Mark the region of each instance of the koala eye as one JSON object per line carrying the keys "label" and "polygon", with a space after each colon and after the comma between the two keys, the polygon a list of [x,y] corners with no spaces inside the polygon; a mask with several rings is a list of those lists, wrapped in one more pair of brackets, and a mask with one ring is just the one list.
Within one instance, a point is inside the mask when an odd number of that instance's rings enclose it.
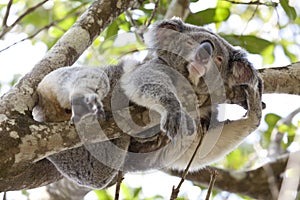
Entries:
{"label": "koala eye", "polygon": [[222,63],[223,61],[223,57],[219,56],[217,56],[216,59],[219,63]]}

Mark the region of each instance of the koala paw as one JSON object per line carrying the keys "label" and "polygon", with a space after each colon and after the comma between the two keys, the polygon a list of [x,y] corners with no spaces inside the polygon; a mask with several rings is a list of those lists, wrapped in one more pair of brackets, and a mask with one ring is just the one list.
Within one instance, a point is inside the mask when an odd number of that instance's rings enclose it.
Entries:
{"label": "koala paw", "polygon": [[162,126],[162,130],[166,133],[168,137],[172,140],[174,139],[178,132],[181,132],[181,135],[185,134],[190,135],[191,135],[195,132],[196,128],[194,120],[192,118],[187,112],[183,111],[180,111],[176,112],[168,112],[165,118],[166,119],[162,119],[161,126]]}
{"label": "koala paw", "polygon": [[80,119],[86,115],[91,114],[96,115],[98,119],[106,120],[105,119],[105,112],[103,108],[102,102],[100,101],[98,96],[95,94],[85,94],[87,95],[73,97],[71,98],[72,114],[71,121],[74,123],[78,122]]}

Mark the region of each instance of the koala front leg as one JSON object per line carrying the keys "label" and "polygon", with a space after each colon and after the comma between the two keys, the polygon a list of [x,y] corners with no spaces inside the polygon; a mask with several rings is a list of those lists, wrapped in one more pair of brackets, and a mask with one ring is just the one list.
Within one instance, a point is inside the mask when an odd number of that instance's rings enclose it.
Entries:
{"label": "koala front leg", "polygon": [[[210,163],[221,158],[237,147],[246,137],[258,127],[260,123],[262,110],[261,93],[262,92],[250,85],[243,85],[239,87],[241,87],[245,92],[246,97],[248,106],[247,117],[239,120],[233,121],[228,120],[222,123],[220,122],[208,131],[203,141],[202,146],[202,150],[200,150],[200,154],[201,160],[206,163]],[[210,141],[216,141],[215,144]]]}
{"label": "koala front leg", "polygon": [[105,118],[105,114],[101,100],[106,96],[110,89],[109,80],[105,72],[100,69],[94,68],[90,68],[96,71],[94,72],[87,71],[87,73],[83,70],[79,72],[72,86],[73,87],[71,91],[69,96],[71,104],[72,110],[72,116],[71,118],[72,122],[77,123],[84,115],[89,114],[94,114],[98,117],[103,119]]}
{"label": "koala front leg", "polygon": [[[149,68],[153,66],[147,66],[142,70],[138,70],[132,73],[130,77],[124,76],[121,81],[121,85],[125,93],[129,99],[137,104],[156,111],[161,115],[160,127],[162,131],[164,131],[171,140],[175,139],[176,134],[181,131],[181,132],[185,132],[190,135],[195,132],[195,126],[194,121],[187,112],[183,110],[182,106],[175,92],[176,90],[170,80],[170,79],[162,69],[154,70],[151,68]],[[182,125],[183,129],[180,129]]]}

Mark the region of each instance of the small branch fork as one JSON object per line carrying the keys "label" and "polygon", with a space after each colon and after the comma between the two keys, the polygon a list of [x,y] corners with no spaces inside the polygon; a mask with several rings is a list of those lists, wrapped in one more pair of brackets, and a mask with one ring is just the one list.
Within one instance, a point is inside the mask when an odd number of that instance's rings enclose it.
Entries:
{"label": "small branch fork", "polygon": [[248,2],[243,2],[231,0],[223,0],[228,2],[234,4],[250,5],[262,5],[270,7],[277,7],[278,3],[274,2],[261,2],[258,0],[256,0]]}
{"label": "small branch fork", "polygon": [[131,13],[127,10],[125,13],[128,19],[130,24],[135,28],[136,35],[138,36],[141,41],[144,41],[143,36],[143,35],[146,30],[151,24],[151,22],[155,16],[157,11],[160,0],[156,0],[155,3],[155,5],[150,17],[146,20],[145,21],[143,25],[139,27],[134,20]]}
{"label": "small branch fork", "polygon": [[69,15],[66,16],[60,19],[58,19],[54,21],[53,21],[45,26],[39,29],[31,35],[16,42],[15,42],[12,44],[2,49],[0,49],[0,53],[20,43],[26,40],[31,39],[33,38],[41,32],[50,28],[57,25],[59,23],[63,21],[68,18],[72,17],[73,16],[77,16],[81,13],[77,12],[76,13]]}
{"label": "small branch fork", "polygon": [[38,8],[50,0],[45,0],[37,4],[32,7],[28,8],[25,12],[18,17],[12,25],[8,26],[7,24],[7,20],[9,16],[10,11],[13,1],[14,0],[10,0],[8,3],[7,7],[6,12],[3,19],[2,24],[3,29],[1,33],[0,34],[0,39],[4,37],[3,36],[19,23],[24,17],[33,12]]}
{"label": "small branch fork", "polygon": [[207,194],[205,200],[209,200],[210,196],[212,192],[213,187],[216,180],[216,177],[218,174],[217,170],[210,168],[209,169],[211,175],[209,185]]}

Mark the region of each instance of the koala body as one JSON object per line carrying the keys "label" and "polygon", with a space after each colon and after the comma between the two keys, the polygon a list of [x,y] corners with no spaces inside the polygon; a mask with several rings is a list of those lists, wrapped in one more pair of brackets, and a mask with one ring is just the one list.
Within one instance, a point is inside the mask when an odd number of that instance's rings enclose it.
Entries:
{"label": "koala body", "polygon": [[[61,173],[80,184],[94,188],[104,188],[115,182],[117,172],[120,168],[125,172],[165,168],[169,168],[181,170],[185,169],[201,137],[201,131],[205,132],[203,143],[194,160],[190,169],[194,171],[223,157],[237,146],[259,125],[262,106],[261,98],[262,90],[262,82],[242,51],[235,49],[220,37],[203,28],[184,23],[177,18],[156,23],[147,33],[147,42],[151,50],[149,59],[140,64],[122,62],[118,65],[106,67],[102,69],[86,67],[74,68],[73,67],[56,70],[45,77],[38,87],[39,102],[34,111],[35,117],[41,121],[67,120],[71,118],[76,124],[86,116],[91,114],[100,118],[105,116],[102,103],[103,98],[111,97],[112,88],[119,84],[122,91],[128,99],[138,105],[143,106],[160,114],[160,129],[164,135],[159,131],[149,138],[140,137],[139,133],[130,137],[124,133],[124,137],[113,140],[112,143],[125,151],[108,151],[111,140],[88,145],[100,160],[93,157],[89,151],[82,147],[69,150],[48,157]],[[244,118],[234,121],[218,122],[217,117],[217,106],[221,103],[235,103],[247,109],[247,113]],[[101,162],[101,158],[109,158],[114,167]],[[199,126],[202,130],[196,130],[196,122]],[[153,146],[157,146],[157,150],[153,151]],[[189,86],[185,87],[186,81]]]}
{"label": "koala body", "polygon": [[[190,168],[194,171],[222,158],[240,144],[259,124],[261,117],[262,104],[261,100],[262,88],[262,82],[243,51],[234,49],[231,45],[217,35],[202,28],[184,23],[179,19],[175,19],[158,22],[148,33],[148,45],[152,51],[152,59],[130,73],[130,77],[121,77],[121,84],[128,98],[138,104],[155,109],[161,113],[165,112],[162,108],[167,107],[161,99],[169,104],[173,104],[172,109],[177,108],[194,96],[188,94],[183,102],[175,98],[185,91],[178,89],[178,76],[171,70],[175,70],[185,77],[190,83],[196,96],[197,100],[194,110],[199,110],[198,119],[202,128],[207,132],[200,148]],[[175,139],[175,143],[168,144],[153,152],[146,152],[140,144],[130,144],[129,153],[131,148],[140,153],[140,155],[128,153],[123,167],[129,171],[163,168],[170,168],[180,170],[185,169],[201,137],[201,130],[196,134],[181,134]],[[219,122],[217,118],[217,106],[221,103],[233,103],[238,104],[247,109],[246,117],[239,120]],[[185,123],[187,129],[177,129],[177,132],[188,132],[192,130],[190,120],[180,121],[181,125]],[[145,93],[144,88],[152,88],[149,93]],[[145,142],[145,146],[152,146],[151,142]],[[183,115],[187,120],[189,115]],[[131,147],[135,145],[141,148]],[[148,162],[140,162],[144,159]]]}

